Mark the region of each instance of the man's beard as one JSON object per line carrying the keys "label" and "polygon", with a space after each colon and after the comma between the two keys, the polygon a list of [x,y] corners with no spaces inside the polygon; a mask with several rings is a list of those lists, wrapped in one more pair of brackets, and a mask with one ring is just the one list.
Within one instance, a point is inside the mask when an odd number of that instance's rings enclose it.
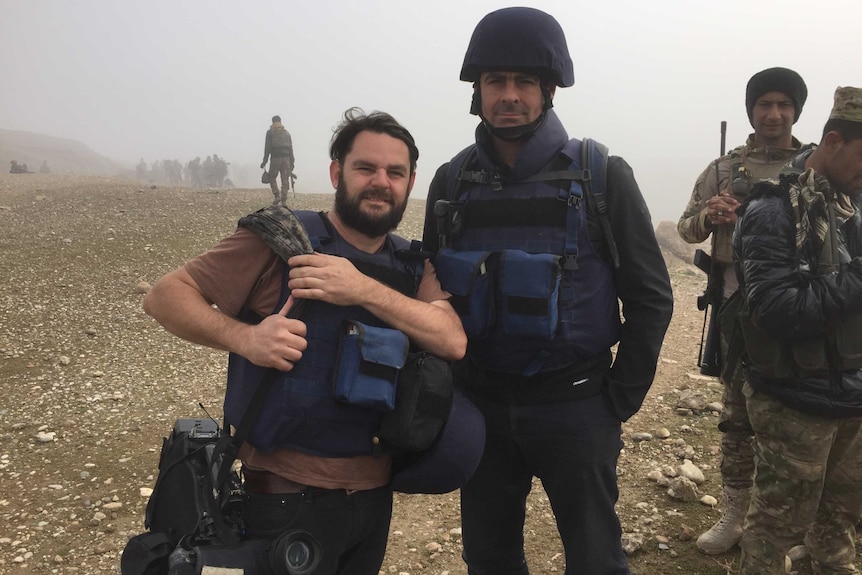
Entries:
{"label": "man's beard", "polygon": [[[349,197],[343,176],[339,173],[339,179],[335,197],[335,210],[344,224],[369,237],[380,237],[393,230],[398,226],[406,209],[407,200],[400,204],[394,203],[390,192],[371,188],[366,189],[354,197]],[[361,210],[361,201],[366,198],[375,198],[376,196],[382,198],[390,203],[391,209],[385,214],[370,214]]]}

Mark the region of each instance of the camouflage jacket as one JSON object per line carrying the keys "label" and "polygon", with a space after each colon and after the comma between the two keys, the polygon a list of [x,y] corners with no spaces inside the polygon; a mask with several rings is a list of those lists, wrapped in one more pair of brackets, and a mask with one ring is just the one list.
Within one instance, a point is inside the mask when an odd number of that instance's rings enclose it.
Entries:
{"label": "camouflage jacket", "polygon": [[682,239],[690,243],[702,243],[712,234],[712,255],[715,262],[729,267],[732,260],[731,244],[733,231],[733,225],[724,225],[714,229],[707,221],[707,200],[730,186],[732,181],[731,172],[735,167],[737,172],[747,180],[747,185],[737,187],[736,199],[741,202],[746,198],[753,184],[764,179],[776,177],[784,165],[791,161],[803,146],[795,137],[792,141],[793,147],[788,149],[756,145],[754,139],[754,134],[750,134],[745,145],[733,149],[727,154],[711,162],[697,179],[688,204],[677,225],[677,230]]}

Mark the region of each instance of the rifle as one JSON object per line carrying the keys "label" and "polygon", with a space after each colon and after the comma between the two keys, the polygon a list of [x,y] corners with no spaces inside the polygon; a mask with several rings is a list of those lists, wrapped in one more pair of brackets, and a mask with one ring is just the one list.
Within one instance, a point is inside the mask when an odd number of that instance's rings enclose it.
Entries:
{"label": "rifle", "polygon": [[[723,281],[723,268],[717,265],[713,266],[711,257],[701,249],[697,249],[694,258],[694,265],[707,274],[707,286],[703,294],[697,298],[697,309],[705,312],[698,358],[698,364],[702,374],[712,376],[719,376],[721,372],[722,361],[718,320],[718,310],[722,303]],[[726,132],[726,121],[721,121],[720,156],[725,156]],[[716,185],[719,186],[718,171],[718,162],[716,162]]]}
{"label": "rifle", "polygon": [[294,199],[296,197],[295,184],[297,177],[295,173],[296,172],[291,171],[291,173],[289,177],[289,188],[293,190]]}
{"label": "rifle", "polygon": [[704,311],[704,318],[698,358],[698,364],[703,375],[716,376],[720,375],[722,362],[718,321],[718,310],[721,304],[723,283],[722,268],[717,264],[713,270],[712,257],[701,249],[696,249],[694,259],[694,265],[707,274],[707,286],[702,295],[697,297],[697,306],[698,310]]}

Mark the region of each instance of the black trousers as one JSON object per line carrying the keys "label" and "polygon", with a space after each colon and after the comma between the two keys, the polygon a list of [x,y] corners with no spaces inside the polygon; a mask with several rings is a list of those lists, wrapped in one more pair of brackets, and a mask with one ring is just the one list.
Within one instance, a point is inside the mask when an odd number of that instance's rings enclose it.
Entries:
{"label": "black trousers", "polygon": [[566,575],[625,575],[629,573],[628,563],[621,546],[621,526],[614,509],[619,494],[616,479],[616,467],[621,447],[621,422],[610,413],[600,395],[582,399],[536,405],[505,405],[471,396],[485,416],[487,432],[486,447],[479,468],[461,492],[461,499],[464,557],[470,575],[525,575],[529,573],[524,554],[524,527],[527,496],[531,490],[533,477],[539,477],[549,498],[566,555]]}

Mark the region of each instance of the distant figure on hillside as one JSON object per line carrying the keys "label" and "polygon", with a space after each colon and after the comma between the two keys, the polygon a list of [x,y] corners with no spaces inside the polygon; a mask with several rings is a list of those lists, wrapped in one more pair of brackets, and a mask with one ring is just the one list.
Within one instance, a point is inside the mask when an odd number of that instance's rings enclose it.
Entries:
{"label": "distant figure on hillside", "polygon": [[41,166],[40,165],[39,173],[44,174],[48,174],[50,173],[50,169],[46,160],[43,160],[43,162]]}
{"label": "distant figure on hillside", "polygon": [[[268,159],[270,160],[269,175],[269,181],[274,198],[273,204],[286,204],[287,192],[289,188],[294,165],[294,156],[291,137],[289,133],[282,124],[280,116],[276,115],[272,117],[272,124],[266,133],[264,157],[260,167],[264,170]],[[280,191],[277,178],[280,173],[281,179],[281,186]]]}
{"label": "distant figure on hillside", "polygon": [[136,176],[138,180],[147,180],[147,164],[142,157],[137,165],[135,169],[136,171]]}
{"label": "distant figure on hillside", "polygon": [[198,155],[194,160],[189,161],[186,167],[186,171],[188,180],[194,188],[198,188],[202,187],[201,170],[201,159]]}
{"label": "distant figure on hillside", "polygon": [[31,173],[28,168],[26,163],[20,164],[15,160],[10,160],[10,173]]}
{"label": "distant figure on hillside", "polygon": [[228,176],[228,167],[229,163],[222,158],[220,158],[217,154],[213,154],[213,162],[211,166],[212,173],[211,175],[211,179],[216,187],[220,188],[224,187],[225,178]]}

